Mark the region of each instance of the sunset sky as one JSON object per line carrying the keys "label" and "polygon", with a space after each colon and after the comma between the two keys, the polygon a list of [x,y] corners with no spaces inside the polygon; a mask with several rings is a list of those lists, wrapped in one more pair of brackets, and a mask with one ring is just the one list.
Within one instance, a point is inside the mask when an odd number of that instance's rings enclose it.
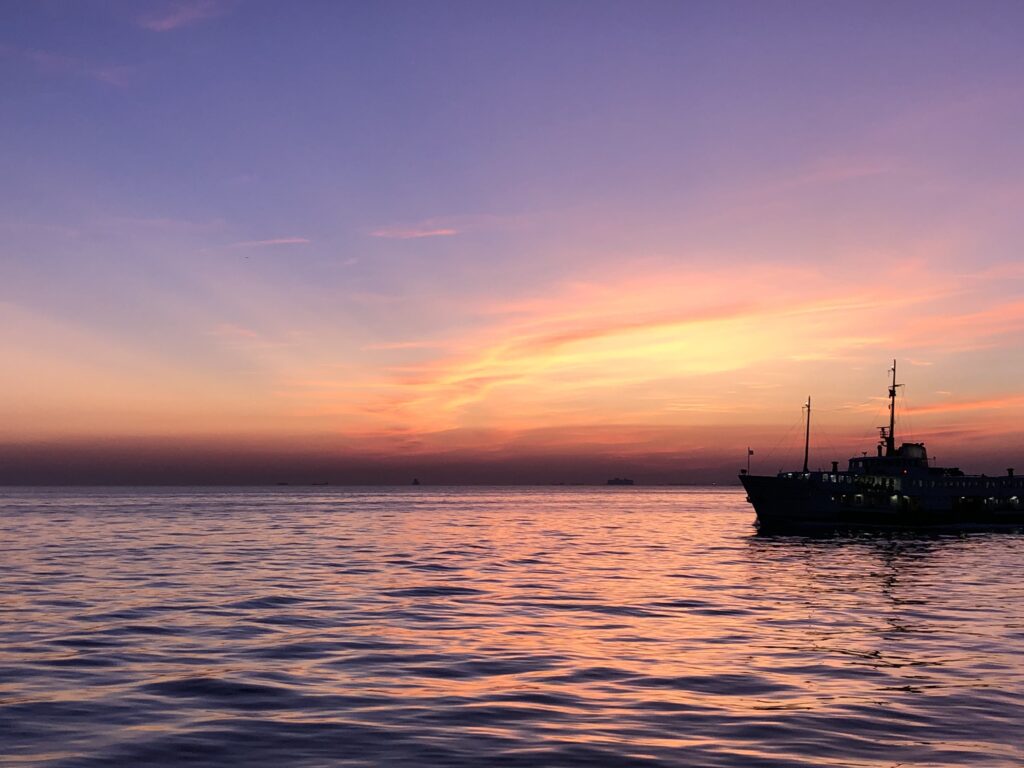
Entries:
{"label": "sunset sky", "polygon": [[755,470],[774,471],[799,461],[801,402],[814,400],[812,464],[870,451],[884,416],[887,369],[897,357],[902,389],[897,438],[925,440],[940,462],[993,473],[1024,462],[1024,4],[1018,2],[290,2],[175,0],[169,2],[9,0],[0,14],[0,482],[409,482],[601,482],[614,473],[652,482],[728,480],[754,447]]}

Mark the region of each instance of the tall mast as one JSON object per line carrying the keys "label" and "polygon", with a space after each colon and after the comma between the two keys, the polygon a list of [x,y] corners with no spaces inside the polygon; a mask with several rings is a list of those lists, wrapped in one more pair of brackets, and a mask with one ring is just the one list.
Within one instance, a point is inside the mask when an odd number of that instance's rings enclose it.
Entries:
{"label": "tall mast", "polygon": [[808,395],[807,404],[803,407],[807,410],[805,440],[805,446],[803,466],[803,473],[807,474],[808,470],[809,440],[811,409],[811,399]]}
{"label": "tall mast", "polygon": [[895,403],[897,387],[901,385],[896,384],[896,360],[894,359],[891,371],[892,375],[892,382],[889,388],[889,394],[890,402],[889,406],[890,414],[890,419],[888,431],[886,438],[886,455],[890,456],[895,454],[895,438],[894,434],[895,416]]}

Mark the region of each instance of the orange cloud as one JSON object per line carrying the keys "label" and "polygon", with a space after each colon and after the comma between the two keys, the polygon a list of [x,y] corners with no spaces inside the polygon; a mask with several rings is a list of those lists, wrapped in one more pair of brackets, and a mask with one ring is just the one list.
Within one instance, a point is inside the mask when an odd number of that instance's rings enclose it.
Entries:
{"label": "orange cloud", "polygon": [[[380,426],[402,424],[424,434],[485,427],[515,431],[538,429],[556,422],[566,429],[604,423],[624,426],[661,423],[692,424],[697,420],[749,418],[750,410],[709,382],[739,370],[764,399],[764,379],[799,361],[827,360],[900,346],[901,317],[916,316],[955,288],[923,276],[913,291],[894,292],[878,286],[878,275],[832,275],[810,270],[766,266],[739,271],[665,271],[645,276],[567,285],[544,296],[518,301],[501,301],[475,309],[486,322],[461,335],[445,339],[444,354],[414,365],[391,369],[382,380],[379,369],[368,380],[338,379],[319,391],[309,407],[341,417],[346,425],[372,431],[377,418]],[[288,389],[303,388],[297,379]]]}
{"label": "orange cloud", "polygon": [[[11,314],[7,329],[35,327],[30,345],[15,331],[0,332],[22,381],[79,382],[73,394],[19,383],[12,391],[28,406],[12,422],[21,431],[104,429],[138,434],[227,431],[290,435],[334,433],[354,449],[446,450],[454,444],[470,452],[504,446],[541,451],[553,446],[590,445],[631,453],[697,445],[703,433],[711,443],[741,426],[749,435],[800,417],[799,404],[809,392],[822,409],[818,426],[833,422],[835,434],[853,434],[881,404],[864,396],[884,392],[884,371],[889,357],[932,362],[907,379],[925,382],[919,391],[937,391],[952,354],[938,342],[952,339],[955,349],[1000,344],[1024,319],[1024,301],[995,301],[987,283],[929,269],[927,262],[889,259],[872,269],[760,264],[712,269],[649,261],[644,271],[595,273],[521,297],[429,297],[419,304],[405,296],[347,295],[325,316],[320,306],[301,311],[271,290],[246,294],[247,303],[218,305],[218,316],[180,319],[200,341],[203,365],[184,365],[139,337],[142,348],[119,348],[100,333],[56,357],[48,340],[76,338],[74,329],[47,327],[45,319]],[[979,390],[960,391],[960,404],[942,404],[903,411],[931,430],[948,429],[957,412],[986,407],[994,413],[1020,404]],[[880,368],[878,383],[856,373],[859,366]],[[439,324],[429,315],[440,306],[446,313]],[[238,277],[226,272],[232,291]]]}
{"label": "orange cloud", "polygon": [[401,342],[388,342],[363,345],[362,350],[379,350],[383,351],[398,350],[435,349],[442,347],[444,343],[427,341],[405,341]]}

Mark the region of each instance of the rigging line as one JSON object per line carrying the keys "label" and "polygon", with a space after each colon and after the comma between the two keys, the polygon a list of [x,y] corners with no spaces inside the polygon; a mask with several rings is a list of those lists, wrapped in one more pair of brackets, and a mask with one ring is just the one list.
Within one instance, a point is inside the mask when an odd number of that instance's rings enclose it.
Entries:
{"label": "rigging line", "polygon": [[[820,421],[818,426],[814,430],[819,436],[814,441],[828,449],[836,456],[842,456],[842,451],[836,441],[836,435],[829,428],[827,420],[823,426]],[[857,424],[851,425],[851,432],[845,436],[843,442],[848,443],[853,439],[863,442],[869,442],[876,436],[877,428],[862,424],[861,419],[857,419]],[[815,408],[816,412],[835,413],[854,412],[868,413],[860,409],[872,405],[873,400],[869,399],[858,403],[832,408]],[[881,411],[875,408],[875,415],[881,418]],[[872,417],[871,425],[876,421]],[[854,435],[853,430],[858,430]]]}
{"label": "rigging line", "polygon": [[[824,447],[834,456],[840,456],[840,450],[834,441],[832,432],[827,428],[819,428],[820,435],[818,440],[819,444],[824,443]],[[818,453],[821,453],[820,448]]]}
{"label": "rigging line", "polygon": [[[881,421],[888,422],[888,407],[887,403],[883,406],[882,401],[876,398],[871,398],[865,402],[865,405],[875,402],[876,406],[871,412],[865,411],[870,417],[871,421],[864,425],[860,434],[860,438],[866,443],[878,438],[878,427]],[[862,449],[859,453],[866,454],[869,452]]]}
{"label": "rigging line", "polygon": [[[811,445],[814,453],[818,454],[817,458],[820,460],[820,456],[823,448],[835,454],[839,452],[833,440],[833,436],[827,419],[823,422],[819,419],[812,425],[811,436]],[[834,413],[844,409],[840,408],[819,408],[815,407],[815,413],[820,414],[821,412],[830,413]]]}
{"label": "rigging line", "polygon": [[898,415],[898,421],[900,425],[901,431],[905,431],[910,441],[916,442],[916,429],[912,418],[909,413],[906,396],[904,387],[904,391],[900,393]]}
{"label": "rigging line", "polygon": [[765,453],[763,458],[766,462],[776,456],[781,445],[790,439],[793,434],[803,425],[803,416],[801,412],[800,418],[794,421],[792,425],[788,428],[779,440]]}

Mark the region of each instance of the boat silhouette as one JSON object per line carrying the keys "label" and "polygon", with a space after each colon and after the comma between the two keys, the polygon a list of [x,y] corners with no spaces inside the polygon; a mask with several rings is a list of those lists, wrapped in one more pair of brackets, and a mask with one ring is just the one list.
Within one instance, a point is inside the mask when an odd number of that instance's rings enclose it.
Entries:
{"label": "boat silhouette", "polygon": [[1020,497],[1024,492],[1024,478],[1016,477],[1012,468],[1002,476],[969,475],[957,468],[931,466],[924,443],[905,442],[897,447],[895,435],[895,402],[897,389],[895,359],[889,389],[889,425],[881,427],[875,456],[863,455],[849,459],[847,470],[840,471],[835,460],[830,471],[808,471],[810,432],[810,397],[805,405],[806,423],[803,468],[798,471],[781,472],[773,476],[756,475],[741,469],[739,478],[756,513],[758,529],[763,532],[810,532],[826,530],[908,530],[934,532],[1024,529],[1024,510]]}

